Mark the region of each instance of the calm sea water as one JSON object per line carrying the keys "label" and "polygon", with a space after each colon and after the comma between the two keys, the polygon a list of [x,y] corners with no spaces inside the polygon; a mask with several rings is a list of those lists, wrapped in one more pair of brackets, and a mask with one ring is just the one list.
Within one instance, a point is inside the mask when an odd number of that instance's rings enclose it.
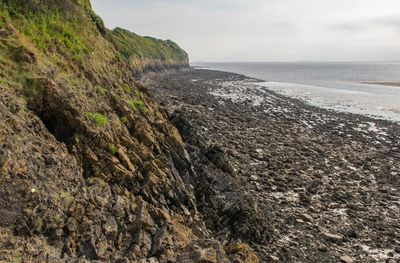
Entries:
{"label": "calm sea water", "polygon": [[261,79],[267,82],[259,84],[285,95],[301,99],[311,104],[340,111],[357,113],[396,121],[400,121],[400,87],[395,87],[378,85],[364,84],[359,82],[371,81],[386,82],[396,82],[400,83],[400,62],[362,63],[310,63],[306,62],[290,63],[214,63],[203,62],[199,63],[192,63],[192,66],[219,70],[243,74],[255,78]]}

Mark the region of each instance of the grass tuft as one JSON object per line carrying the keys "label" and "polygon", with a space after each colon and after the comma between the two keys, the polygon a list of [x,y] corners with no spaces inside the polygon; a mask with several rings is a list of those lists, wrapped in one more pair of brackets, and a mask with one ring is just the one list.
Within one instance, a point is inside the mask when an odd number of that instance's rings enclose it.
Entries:
{"label": "grass tuft", "polygon": [[136,100],[129,100],[128,103],[131,109],[136,112],[140,112],[144,114],[145,114],[149,111],[148,110],[145,105],[143,101],[139,99],[134,99]]}
{"label": "grass tuft", "polygon": [[108,121],[107,117],[99,113],[87,112],[86,112],[85,116],[99,127],[105,127],[107,125]]}
{"label": "grass tuft", "polygon": [[112,155],[116,155],[116,154],[118,151],[117,147],[114,145],[110,145],[107,147],[107,151]]}
{"label": "grass tuft", "polygon": [[97,86],[96,88],[96,92],[102,95],[106,95],[107,91],[104,87],[100,86]]}
{"label": "grass tuft", "polygon": [[126,93],[131,94],[132,92],[131,88],[128,84],[124,84],[123,89],[124,89]]}
{"label": "grass tuft", "polygon": [[127,117],[121,117],[120,120],[121,123],[126,125],[127,123],[128,125],[128,121]]}

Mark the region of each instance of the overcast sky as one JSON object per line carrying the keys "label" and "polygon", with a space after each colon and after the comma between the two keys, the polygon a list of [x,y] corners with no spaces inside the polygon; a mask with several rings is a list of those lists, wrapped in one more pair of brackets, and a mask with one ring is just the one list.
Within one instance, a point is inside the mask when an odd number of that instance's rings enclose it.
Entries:
{"label": "overcast sky", "polygon": [[207,61],[365,61],[400,60],[400,0],[91,0],[94,10],[102,17],[109,28],[122,27],[137,33],[175,41],[188,52],[192,61],[202,60]]}

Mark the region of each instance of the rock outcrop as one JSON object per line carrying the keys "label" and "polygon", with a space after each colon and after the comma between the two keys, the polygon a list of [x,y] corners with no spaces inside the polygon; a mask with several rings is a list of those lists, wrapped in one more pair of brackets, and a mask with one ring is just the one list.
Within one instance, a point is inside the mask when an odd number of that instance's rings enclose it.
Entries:
{"label": "rock outcrop", "polygon": [[[248,245],[217,241],[204,224],[206,213],[200,213],[193,185],[199,180],[179,132],[170,122],[165,111],[147,97],[147,91],[136,82],[134,65],[120,58],[120,53],[108,39],[103,23],[91,9],[89,1],[66,0],[24,1],[2,0],[0,14],[0,131],[0,261],[13,262],[74,262],[78,260],[105,262],[231,262],[257,262],[257,258]],[[205,156],[215,162],[216,167],[228,173],[232,172],[217,149],[210,149]]]}

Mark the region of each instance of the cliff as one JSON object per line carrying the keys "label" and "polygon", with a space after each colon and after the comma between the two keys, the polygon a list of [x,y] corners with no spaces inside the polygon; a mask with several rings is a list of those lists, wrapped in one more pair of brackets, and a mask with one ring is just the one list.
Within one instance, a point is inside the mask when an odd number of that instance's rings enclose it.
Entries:
{"label": "cliff", "polygon": [[0,140],[0,261],[13,262],[74,262],[78,260],[97,260],[103,262],[228,262],[232,258],[241,258],[242,262],[259,262],[247,244],[234,243],[241,238],[217,241],[212,232],[205,226],[206,216],[198,211],[193,185],[200,181],[185,150],[185,146],[177,129],[171,124],[165,111],[148,98],[146,89],[137,83],[134,72],[149,67],[187,64],[187,55],[172,42],[142,38],[121,29],[108,31],[98,16],[92,11],[89,1],[77,0],[1,0],[0,17]]}
{"label": "cliff", "polygon": [[178,46],[177,44],[170,40],[161,40],[149,37],[142,37],[121,28],[117,28],[108,32],[108,37],[115,47],[121,56],[121,58],[136,68],[140,71],[161,69],[165,67],[177,67],[188,66],[189,62],[187,53]]}

